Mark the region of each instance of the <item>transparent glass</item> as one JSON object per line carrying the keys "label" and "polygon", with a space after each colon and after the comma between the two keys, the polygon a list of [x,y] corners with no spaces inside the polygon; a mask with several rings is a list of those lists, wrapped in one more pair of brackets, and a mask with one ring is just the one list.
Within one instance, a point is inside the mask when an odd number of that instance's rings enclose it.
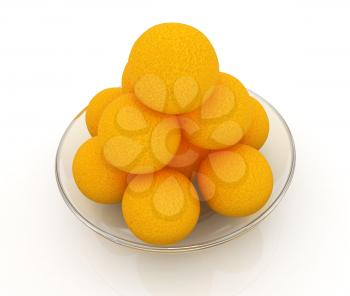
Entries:
{"label": "transparent glass", "polygon": [[150,245],[141,241],[134,236],[123,221],[120,204],[112,205],[102,205],[89,200],[78,189],[74,181],[71,168],[74,155],[80,145],[90,137],[85,124],[85,111],[81,112],[70,124],[63,135],[59,145],[56,157],[56,173],[57,183],[63,198],[67,205],[78,218],[87,226],[104,237],[120,245],[142,250],[160,252],[181,252],[198,250],[218,245],[233,239],[251,229],[259,223],[273,211],[284,196],[292,180],[296,160],[295,147],[292,135],[285,121],[275,108],[251,90],[250,94],[261,102],[267,112],[270,122],[270,131],[269,136],[261,151],[270,163],[274,177],[274,187],[272,195],[266,205],[256,213],[248,217],[240,218],[223,217],[214,213],[202,202],[200,219],[194,231],[184,240],[173,245],[161,246]]}

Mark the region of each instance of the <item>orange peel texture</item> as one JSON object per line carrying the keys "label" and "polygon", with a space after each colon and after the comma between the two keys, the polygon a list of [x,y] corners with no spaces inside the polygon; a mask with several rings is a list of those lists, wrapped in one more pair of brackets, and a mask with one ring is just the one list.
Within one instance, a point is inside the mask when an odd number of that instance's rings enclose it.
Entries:
{"label": "orange peel texture", "polygon": [[210,153],[201,163],[198,174],[198,183],[201,192],[210,207],[216,212],[223,215],[236,217],[249,215],[254,213],[264,206],[272,192],[273,184],[273,178],[271,169],[268,163],[261,153],[256,149],[246,145],[239,144],[231,148]]}
{"label": "orange peel texture", "polygon": [[132,232],[140,239],[148,243],[160,245],[165,245],[174,243],[183,239],[191,233],[195,226],[198,220],[200,212],[200,206],[197,194],[191,182],[184,175],[174,170],[168,169],[164,169],[155,173],[135,176],[129,184],[124,194],[122,204],[122,212],[126,223]]}
{"label": "orange peel texture", "polygon": [[252,121],[253,109],[253,104],[246,89],[239,80],[230,75],[224,73],[220,73],[218,84],[214,88],[212,94],[207,97],[202,105],[197,109],[191,112],[179,116],[180,124],[184,131],[184,135],[192,144],[205,149],[215,150],[229,147],[239,142],[247,131]]}
{"label": "orange peel texture", "polygon": [[205,95],[216,82],[218,77],[219,69],[218,60],[214,49],[210,42],[204,34],[192,27],[184,24],[176,23],[164,23],[152,27],[141,35],[133,46],[126,66],[123,75],[122,84],[124,88],[135,93],[139,100],[144,104],[150,108],[157,111],[170,114],[179,114],[191,111],[199,107]]}
{"label": "orange peel texture", "polygon": [[126,172],[137,174],[141,174],[150,173],[159,170],[167,165],[175,155],[181,140],[181,133],[176,116],[162,114],[149,109],[140,103],[137,99],[134,94],[129,93],[121,96],[108,105],[101,117],[98,129],[98,134],[103,143],[103,150],[105,159],[114,166]]}

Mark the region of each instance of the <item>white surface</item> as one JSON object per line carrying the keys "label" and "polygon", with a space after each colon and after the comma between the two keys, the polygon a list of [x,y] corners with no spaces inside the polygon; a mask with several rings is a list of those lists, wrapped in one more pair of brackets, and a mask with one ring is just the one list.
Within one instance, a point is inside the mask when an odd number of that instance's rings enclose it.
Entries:
{"label": "white surface", "polygon": [[[233,1],[171,1],[79,1],[0,1],[0,88],[1,114],[0,118],[1,148],[0,160],[1,202],[0,295],[147,295],[246,295],[349,295],[350,249],[349,131],[350,121],[349,110],[350,76],[349,1],[243,1],[239,4]],[[218,53],[222,70],[233,74],[276,106],[289,123],[296,141],[298,159],[295,179],[286,197],[273,214],[255,230],[225,245],[197,253],[182,255],[161,255],[142,253],[119,247],[99,237],[80,223],[66,207],[57,189],[54,174],[54,158],[57,144],[67,124],[98,90],[118,84],[132,43],[142,31],[154,24],[165,21],[184,22],[198,27],[211,39]]]}

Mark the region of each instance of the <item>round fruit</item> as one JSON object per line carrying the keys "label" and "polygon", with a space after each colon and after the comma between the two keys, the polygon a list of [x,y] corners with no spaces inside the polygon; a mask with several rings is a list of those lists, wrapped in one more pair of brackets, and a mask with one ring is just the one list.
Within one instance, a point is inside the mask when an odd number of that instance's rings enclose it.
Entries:
{"label": "round fruit", "polygon": [[254,213],[264,206],[272,192],[273,182],[273,178],[271,169],[267,161],[259,151],[247,145],[240,144],[225,150],[210,153],[201,163],[198,174],[198,182],[200,190],[210,207],[219,214],[236,217],[249,215]]}
{"label": "round fruit", "polygon": [[105,159],[114,166],[126,172],[138,174],[150,173],[159,170],[168,164],[174,156],[180,143],[181,137],[181,133],[178,122],[175,116],[162,114],[149,109],[141,104],[133,94],[129,93],[121,96],[108,105],[104,111],[101,117],[98,129],[98,134],[103,143],[103,151]]}
{"label": "round fruit", "polygon": [[193,145],[184,137],[182,137],[180,145],[174,157],[168,165],[169,168],[172,168],[183,174],[189,178],[193,177],[197,172],[201,161],[208,153],[208,151],[199,147]]}
{"label": "round fruit", "polygon": [[183,175],[174,170],[168,169],[164,169],[153,174],[139,175],[133,178],[129,184],[124,194],[122,204],[122,212],[126,223],[130,229],[137,237],[146,242],[159,245],[171,244],[181,240],[191,233],[196,224],[199,217],[200,207],[198,196],[191,182]]}
{"label": "round fruit", "polygon": [[102,146],[97,136],[88,140],[80,146],[74,158],[72,169],[74,178],[77,185],[81,192],[90,199],[96,202],[109,204],[112,203],[116,203],[120,201],[126,186],[127,174],[110,165],[104,160],[102,152]]}
{"label": "round fruit", "polygon": [[240,143],[248,145],[253,147],[259,149],[263,146],[268,136],[269,132],[269,120],[265,110],[261,104],[256,99],[252,98],[254,104],[253,119],[251,124],[247,132],[242,139]]}
{"label": "round fruit", "polygon": [[226,148],[239,142],[247,131],[252,121],[253,104],[246,89],[239,80],[225,73],[220,73],[218,84],[214,88],[213,93],[207,97],[201,107],[189,113],[180,115],[179,120],[184,132],[184,136],[193,144],[203,148],[212,150]]}
{"label": "round fruit", "polygon": [[145,105],[154,110],[170,114],[179,114],[191,111],[198,107],[202,102],[204,96],[216,82],[218,77],[219,67],[218,60],[214,49],[206,36],[196,29],[190,26],[178,23],[163,23],[155,26],[143,33],[135,43],[131,51],[128,62],[123,74],[123,88],[133,91],[136,95]]}
{"label": "round fruit", "polygon": [[101,116],[105,107],[124,92],[121,88],[109,88],[100,92],[94,96],[87,107],[86,112],[86,124],[89,131],[92,136],[96,136],[97,134],[98,124]]}

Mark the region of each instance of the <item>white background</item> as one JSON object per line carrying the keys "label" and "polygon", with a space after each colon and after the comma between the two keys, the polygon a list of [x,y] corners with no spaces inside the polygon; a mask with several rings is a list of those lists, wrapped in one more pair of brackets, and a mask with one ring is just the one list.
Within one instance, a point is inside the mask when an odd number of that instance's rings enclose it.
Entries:
{"label": "white background", "polygon": [[[1,203],[0,226],[0,295],[200,295],[350,295],[350,192],[349,188],[350,68],[350,1],[188,1],[63,1],[0,1],[0,191]],[[284,200],[268,219],[251,232],[227,244],[204,251],[182,255],[163,255],[143,253],[116,246],[98,236],[79,222],[68,209],[59,194],[54,175],[54,157],[59,140],[68,123],[88,102],[93,95],[104,88],[120,84],[121,74],[133,42],[146,29],[155,24],[170,21],[183,22],[197,27],[207,35],[216,48],[222,70],[237,76],[250,88],[269,100],[285,117],[294,135],[297,149],[297,166],[294,181]]]}

